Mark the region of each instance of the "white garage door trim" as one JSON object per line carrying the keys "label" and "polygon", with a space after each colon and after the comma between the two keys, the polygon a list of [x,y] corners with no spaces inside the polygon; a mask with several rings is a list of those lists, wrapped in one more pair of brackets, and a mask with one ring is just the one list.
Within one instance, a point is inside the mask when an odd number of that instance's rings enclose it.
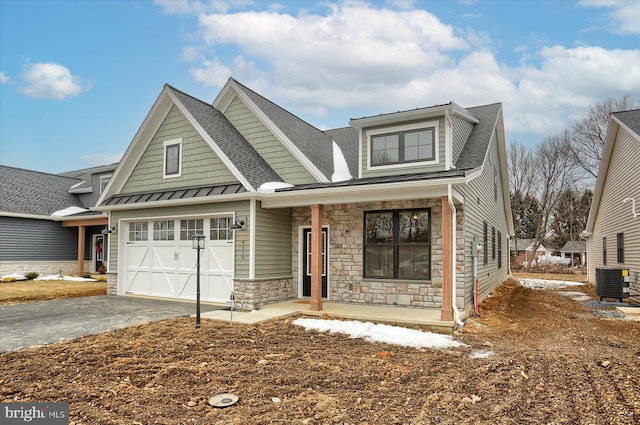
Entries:
{"label": "white garage door trim", "polygon": [[121,293],[190,300],[196,300],[196,276],[197,251],[192,248],[191,234],[202,231],[205,235],[205,248],[200,254],[201,301],[226,302],[233,290],[234,262],[234,252],[233,231],[228,228],[232,222],[233,214],[217,214],[204,216],[189,216],[121,221],[119,234],[123,239],[120,258]]}

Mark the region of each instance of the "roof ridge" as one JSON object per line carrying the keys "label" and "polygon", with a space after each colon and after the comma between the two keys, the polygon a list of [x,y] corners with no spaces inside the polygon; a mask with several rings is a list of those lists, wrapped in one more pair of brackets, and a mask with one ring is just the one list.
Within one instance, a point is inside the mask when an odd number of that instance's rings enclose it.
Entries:
{"label": "roof ridge", "polygon": [[56,177],[68,179],[72,179],[78,181],[82,181],[82,179],[74,177],[66,176],[61,174],[55,173],[46,172],[18,167],[0,164],[0,167],[9,168],[16,170],[34,173]]}
{"label": "roof ridge", "polygon": [[165,86],[173,90],[174,91],[179,93],[192,99],[210,107],[214,109],[216,109],[212,104],[202,100],[173,86],[165,82]]}
{"label": "roof ridge", "polygon": [[230,80],[233,80],[236,84],[258,96],[267,102],[288,114],[312,128],[321,133],[324,133],[324,131],[296,115],[267,98],[260,94],[254,90],[241,83],[237,80],[230,76]]}

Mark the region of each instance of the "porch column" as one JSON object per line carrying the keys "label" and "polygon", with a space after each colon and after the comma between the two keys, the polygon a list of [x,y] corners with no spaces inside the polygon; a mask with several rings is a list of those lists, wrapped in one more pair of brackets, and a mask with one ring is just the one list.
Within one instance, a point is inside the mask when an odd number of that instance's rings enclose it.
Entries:
{"label": "porch column", "polygon": [[78,229],[78,274],[84,273],[84,261],[85,239],[85,226],[79,224]]}
{"label": "porch column", "polygon": [[453,246],[452,233],[453,226],[452,219],[452,211],[447,197],[441,197],[442,211],[442,296],[441,321],[453,321],[454,317],[453,311],[452,284],[452,271],[453,257],[452,250]]}
{"label": "porch column", "polygon": [[322,204],[315,204],[311,206],[311,290],[310,311],[322,311],[322,280],[323,264],[322,259],[323,245],[322,222]]}

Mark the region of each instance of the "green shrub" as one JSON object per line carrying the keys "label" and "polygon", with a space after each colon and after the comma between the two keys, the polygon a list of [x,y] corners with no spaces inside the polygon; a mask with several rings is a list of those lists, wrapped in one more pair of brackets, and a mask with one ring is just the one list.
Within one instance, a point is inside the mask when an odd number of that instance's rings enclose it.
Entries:
{"label": "green shrub", "polygon": [[32,280],[36,279],[39,275],[39,273],[35,272],[29,272],[25,274],[25,278],[28,280]]}

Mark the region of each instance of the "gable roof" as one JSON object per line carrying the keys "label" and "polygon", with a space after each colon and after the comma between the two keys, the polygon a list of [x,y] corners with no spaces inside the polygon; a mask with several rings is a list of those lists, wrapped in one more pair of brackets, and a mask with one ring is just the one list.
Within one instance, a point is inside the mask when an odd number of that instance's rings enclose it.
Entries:
{"label": "gable roof", "polygon": [[574,253],[583,252],[583,253],[587,251],[587,246],[586,241],[582,240],[584,241],[569,241],[565,243],[565,244],[560,250],[561,253]]}
{"label": "gable roof", "polygon": [[223,114],[211,105],[178,90],[171,86],[166,85],[197,122],[237,168],[240,173],[249,181],[253,188],[257,188],[265,182],[283,182],[278,175],[229,121]]}
{"label": "gable roof", "polygon": [[329,182],[334,171],[333,156],[333,145],[331,136],[315,127],[230,77],[228,82],[212,105],[220,107],[224,96],[230,89],[243,96],[243,100],[247,107],[252,110],[265,125],[315,178],[320,181]]}
{"label": "gable roof", "polygon": [[598,172],[593,196],[586,227],[585,234],[588,235],[593,231],[597,214],[599,209],[603,190],[609,169],[612,156],[618,133],[621,128],[630,133],[635,139],[637,143],[640,143],[640,109],[626,111],[616,112],[611,115],[601,162]]}
{"label": "gable roof", "polygon": [[482,166],[491,140],[492,135],[496,127],[500,112],[502,107],[501,103],[495,103],[495,104],[466,108],[471,113],[478,119],[455,164],[456,168],[461,169],[472,169]]}
{"label": "gable roof", "polygon": [[52,213],[71,207],[84,208],[79,198],[68,191],[71,187],[81,182],[79,179],[7,166],[0,165],[0,215],[27,216],[34,216],[31,218],[50,218]]}

